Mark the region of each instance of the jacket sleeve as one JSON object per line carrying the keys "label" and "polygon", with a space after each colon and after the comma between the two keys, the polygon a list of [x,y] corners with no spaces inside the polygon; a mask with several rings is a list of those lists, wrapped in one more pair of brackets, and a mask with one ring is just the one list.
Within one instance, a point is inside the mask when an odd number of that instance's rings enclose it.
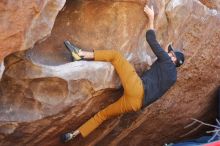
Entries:
{"label": "jacket sleeve", "polygon": [[163,50],[165,49],[162,49],[160,45],[156,39],[156,35],[154,30],[151,29],[147,31],[146,34],[146,39],[152,50],[159,60],[165,60],[171,58],[167,55],[169,54]]}

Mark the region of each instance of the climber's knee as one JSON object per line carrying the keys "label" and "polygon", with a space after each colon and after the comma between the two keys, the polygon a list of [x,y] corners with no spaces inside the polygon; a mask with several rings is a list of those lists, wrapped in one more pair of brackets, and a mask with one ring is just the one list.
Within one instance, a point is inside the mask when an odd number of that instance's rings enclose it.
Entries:
{"label": "climber's knee", "polygon": [[142,102],[141,99],[136,98],[138,97],[131,97],[133,98],[128,98],[127,101],[130,106],[130,111],[132,111],[136,112],[140,110],[142,106]]}
{"label": "climber's knee", "polygon": [[141,108],[141,104],[136,104],[138,105],[132,105],[134,106],[133,110],[136,112],[140,110]]}

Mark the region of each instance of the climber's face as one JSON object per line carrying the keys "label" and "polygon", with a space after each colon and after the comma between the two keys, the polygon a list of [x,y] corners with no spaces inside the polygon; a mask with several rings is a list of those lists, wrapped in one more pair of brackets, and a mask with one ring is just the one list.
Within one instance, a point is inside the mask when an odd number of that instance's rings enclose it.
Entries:
{"label": "climber's face", "polygon": [[171,42],[166,46],[165,50],[168,54],[174,64],[176,64],[177,59],[174,51],[172,46],[172,42]]}
{"label": "climber's face", "polygon": [[173,62],[175,65],[177,60],[175,53],[173,52],[175,51],[169,51],[168,54]]}

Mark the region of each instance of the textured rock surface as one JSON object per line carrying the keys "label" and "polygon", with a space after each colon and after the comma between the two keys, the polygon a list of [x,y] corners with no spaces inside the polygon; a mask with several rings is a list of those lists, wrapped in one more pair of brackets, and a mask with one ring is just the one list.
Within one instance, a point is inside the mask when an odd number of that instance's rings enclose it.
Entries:
{"label": "textured rock surface", "polygon": [[[58,66],[47,66],[41,65],[41,66],[32,64],[25,56],[24,52],[22,53],[13,54],[5,58],[5,64],[6,68],[4,74],[2,78],[1,85],[4,96],[1,97],[1,106],[0,121],[17,121],[24,122],[31,121],[44,118],[44,117],[56,114],[70,107],[73,107],[83,100],[84,102],[88,102],[87,106],[89,107],[90,105],[88,100],[97,94],[103,93],[100,90],[108,88],[119,88],[119,80],[114,71],[112,66],[108,63],[83,62],[70,63]],[[102,80],[98,79],[101,75]],[[11,104],[12,101],[15,104]],[[22,105],[22,108],[19,107]],[[99,93],[96,91],[100,91]]]}
{"label": "textured rock surface", "polygon": [[[108,63],[98,62],[77,62],[69,63],[70,57],[62,42],[67,38],[82,48],[115,49],[120,50],[128,60],[134,64],[137,70],[141,72],[149,66],[155,58],[145,40],[145,27],[147,20],[143,12],[144,1],[125,1],[121,2],[107,1],[69,1],[57,17],[51,36],[44,41],[37,44],[30,50],[13,54],[5,58],[5,70],[1,81],[0,116],[0,145],[59,145],[59,134],[69,130],[74,130],[98,111],[115,100],[122,94],[121,90],[117,90],[120,84],[112,66]],[[99,146],[126,145],[139,145],[158,146],[164,143],[182,139],[180,136],[190,130],[182,128],[189,123],[191,117],[200,119],[205,121],[214,119],[216,106],[215,92],[220,83],[219,75],[220,71],[220,46],[219,42],[220,38],[220,16],[219,11],[208,7],[205,2],[201,3],[197,0],[171,0],[169,1],[151,1],[156,11],[156,25],[158,38],[163,47],[168,41],[173,41],[175,47],[183,47],[186,57],[186,64],[178,70],[178,82],[158,101],[140,112],[127,114],[106,122],[86,139],[78,138],[66,145],[95,145]]]}
{"label": "textured rock surface", "polygon": [[3,61],[0,66],[0,78],[1,78],[5,68],[4,65]]}
{"label": "textured rock surface", "polygon": [[9,54],[20,50],[24,50],[29,48],[33,46],[36,41],[45,37],[50,33],[54,23],[56,17],[59,11],[63,6],[65,4],[65,0],[36,0],[32,1],[20,0],[19,1],[13,0],[1,0],[0,5],[0,12],[1,10],[0,21],[1,25],[0,26],[0,62],[2,62],[3,58]]}
{"label": "textured rock surface", "polygon": [[218,0],[199,0],[209,8],[214,9],[218,9],[219,11],[220,7],[220,1]]}
{"label": "textured rock surface", "polygon": [[[61,12],[56,20],[54,28],[52,34],[48,39],[43,42],[37,44],[29,53],[33,61],[40,64],[53,65],[57,65],[62,64],[70,59],[69,52],[65,48],[63,44],[63,40],[68,39],[75,43],[77,46],[88,49],[96,48],[97,49],[115,49],[119,50],[130,60],[135,64],[140,64],[140,62],[146,62],[151,63],[151,59],[148,52],[150,51],[142,48],[146,48],[145,37],[144,39],[145,32],[144,28],[147,21],[147,19],[144,15],[142,8],[143,6],[138,3],[122,2],[84,1],[86,2],[78,1],[75,2],[68,2],[66,6],[63,8],[63,12]],[[63,58],[65,53],[66,58]],[[46,51],[45,48],[49,48]],[[137,17],[136,15],[140,15]]]}

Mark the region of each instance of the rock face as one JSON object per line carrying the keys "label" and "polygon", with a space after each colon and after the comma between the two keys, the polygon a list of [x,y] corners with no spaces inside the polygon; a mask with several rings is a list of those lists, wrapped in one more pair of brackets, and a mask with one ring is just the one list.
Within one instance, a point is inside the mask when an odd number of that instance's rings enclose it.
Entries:
{"label": "rock face", "polygon": [[0,12],[1,10],[0,21],[1,25],[0,26],[0,62],[2,62],[3,58],[11,53],[21,50],[27,49],[33,46],[36,41],[45,37],[50,33],[54,23],[56,17],[59,11],[63,6],[65,4],[65,0],[40,0],[30,1],[22,0],[18,1],[14,0],[2,0],[0,3]]}
{"label": "rock face", "polygon": [[[144,1],[73,1],[69,0],[57,17],[50,37],[43,41],[37,43],[32,49],[11,54],[4,59],[5,70],[0,83],[0,145],[6,146],[13,145],[60,145],[58,136],[64,132],[76,129],[98,111],[118,99],[122,92],[119,80],[111,64],[102,62],[70,62],[71,58],[62,41],[67,39],[79,46],[88,49],[116,49],[122,52],[127,59],[132,63],[140,74],[151,65],[155,58],[145,40],[145,31],[147,19],[143,12]],[[109,146],[120,145],[132,146],[139,145],[157,146],[185,138],[180,136],[191,130],[182,128],[191,122],[190,118],[196,118],[205,121],[209,121],[215,118],[216,101],[215,92],[220,83],[220,55],[220,28],[220,14],[218,8],[208,6],[207,1],[191,0],[172,0],[168,1],[148,1],[153,5],[156,12],[156,27],[158,39],[162,46],[166,46],[167,42],[174,41],[174,47],[179,48],[186,54],[186,64],[178,70],[178,81],[162,98],[148,107],[136,113],[130,113],[113,119],[106,122],[85,139],[79,137],[67,144],[76,146],[85,145]],[[38,38],[32,33],[31,37],[24,37],[21,45],[31,46]],[[199,132],[195,132],[187,137],[195,136]],[[34,19],[30,15],[28,19]],[[59,8],[63,7],[60,2]],[[45,34],[46,30],[41,32]]]}
{"label": "rock face", "polygon": [[219,11],[220,7],[220,1],[216,0],[201,0],[199,1],[208,7],[208,8],[213,9],[218,9]]}

